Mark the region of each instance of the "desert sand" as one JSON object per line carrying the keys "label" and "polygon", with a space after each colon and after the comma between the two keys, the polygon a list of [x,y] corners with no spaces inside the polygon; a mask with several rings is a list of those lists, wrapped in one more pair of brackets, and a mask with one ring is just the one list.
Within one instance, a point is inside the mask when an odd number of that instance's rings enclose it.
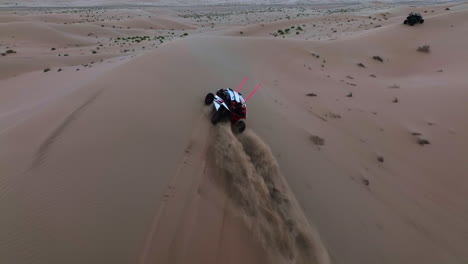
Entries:
{"label": "desert sand", "polygon": [[[91,263],[457,263],[468,263],[468,122],[466,116],[468,112],[468,4],[395,4],[375,2],[364,4],[193,6],[128,6],[116,5],[77,7],[71,1],[64,5],[44,8],[8,3],[0,11],[0,263],[26,264]],[[205,94],[226,87],[237,88],[245,77],[249,78],[241,91],[248,95],[259,82],[263,85],[248,103],[247,131],[234,136],[228,124],[211,125],[209,118],[211,108],[202,104]],[[410,27],[401,23],[410,11],[421,12],[426,23]]]}

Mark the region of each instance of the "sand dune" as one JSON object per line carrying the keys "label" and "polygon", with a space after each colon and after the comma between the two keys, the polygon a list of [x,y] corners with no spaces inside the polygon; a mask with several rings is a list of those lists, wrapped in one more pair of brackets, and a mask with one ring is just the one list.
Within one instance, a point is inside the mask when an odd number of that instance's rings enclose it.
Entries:
{"label": "sand dune", "polygon": [[79,38],[78,36],[68,35],[63,32],[58,31],[51,27],[46,24],[42,24],[25,22],[14,22],[0,25],[1,35],[2,38],[10,38],[11,42],[12,38],[15,43],[27,44],[37,46],[49,47],[53,45],[63,46],[80,45],[87,45],[92,43],[88,40]]}
{"label": "sand dune", "polygon": [[65,33],[76,36],[89,37],[96,37],[100,38],[107,37],[105,38],[112,37],[121,37],[125,35],[114,29],[110,27],[102,27],[97,25],[81,24],[76,24],[72,25],[53,25],[52,27]]}
{"label": "sand dune", "polygon": [[34,14],[26,16],[21,16],[13,14],[12,15],[11,11],[9,15],[4,15],[0,16],[0,23],[18,22],[31,21],[38,21],[46,23],[56,23],[63,24],[67,23],[68,24],[77,23],[83,20],[75,16],[67,15],[34,15]]}
{"label": "sand dune", "polygon": [[[49,16],[37,14],[33,20],[0,15],[0,51],[12,48],[17,52],[0,57],[0,208],[3,213],[0,219],[0,262],[11,263],[388,263],[465,263],[468,259],[466,238],[466,163],[468,128],[465,119],[467,96],[465,79],[468,11],[461,5],[419,6],[417,10],[436,10],[425,15],[426,23],[412,27],[401,24],[409,6],[388,7],[388,19],[383,18],[381,4],[340,10],[325,9],[310,17],[239,25],[227,21],[210,26],[195,13],[182,19],[176,14],[187,15],[187,10],[148,9],[155,17],[142,17],[130,10],[125,19],[122,10],[88,11],[94,16],[108,16],[106,21],[82,21],[69,25],[60,22],[60,15],[54,13],[55,23],[36,22]],[[258,82],[263,86],[248,103],[247,132],[234,136],[226,123],[213,127],[209,121],[210,108],[203,105],[203,95],[222,87],[236,87],[247,75],[249,79],[241,92],[248,94]],[[205,13],[222,20],[227,9],[206,8]],[[134,38],[137,31],[150,37],[135,42],[120,39]],[[275,17],[283,11],[264,9],[265,16]],[[270,34],[286,28],[293,32],[276,37]],[[240,21],[249,8],[233,11]],[[416,51],[421,45],[430,45],[429,52]],[[303,11],[284,9],[284,14]]]}

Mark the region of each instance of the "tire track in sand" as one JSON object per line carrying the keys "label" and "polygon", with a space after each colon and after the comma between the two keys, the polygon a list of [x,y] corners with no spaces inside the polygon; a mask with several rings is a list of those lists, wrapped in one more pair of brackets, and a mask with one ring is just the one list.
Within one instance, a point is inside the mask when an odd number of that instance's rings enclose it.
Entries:
{"label": "tire track in sand", "polygon": [[51,132],[43,141],[39,146],[39,147],[35,154],[34,159],[30,168],[31,169],[37,168],[44,162],[46,158],[48,153],[53,146],[53,145],[73,123],[75,121],[79,118],[80,114],[99,97],[103,90],[99,90],[91,96],[77,108],[72,112]]}

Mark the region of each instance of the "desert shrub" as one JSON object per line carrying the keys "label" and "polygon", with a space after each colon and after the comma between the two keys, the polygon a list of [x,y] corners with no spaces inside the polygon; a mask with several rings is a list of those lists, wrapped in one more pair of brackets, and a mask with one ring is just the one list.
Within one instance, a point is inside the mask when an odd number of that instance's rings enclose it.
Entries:
{"label": "desert shrub", "polygon": [[430,142],[426,139],[419,138],[417,141],[419,145],[423,145],[430,144]]}
{"label": "desert shrub", "polygon": [[419,52],[428,53],[430,52],[430,46],[428,45],[424,45],[417,48],[418,53]]}
{"label": "desert shrub", "polygon": [[383,59],[379,56],[373,56],[373,59],[378,61],[383,62]]}
{"label": "desert shrub", "polygon": [[311,135],[310,138],[310,139],[315,145],[322,146],[325,144],[325,140],[324,139],[320,137],[315,135]]}

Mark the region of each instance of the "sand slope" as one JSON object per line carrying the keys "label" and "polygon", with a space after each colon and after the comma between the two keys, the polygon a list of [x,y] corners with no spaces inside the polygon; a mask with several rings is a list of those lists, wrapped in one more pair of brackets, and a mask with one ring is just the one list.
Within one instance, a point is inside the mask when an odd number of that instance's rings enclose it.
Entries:
{"label": "sand slope", "polygon": [[[8,244],[3,255],[7,259],[17,259],[21,262],[33,257],[38,262],[74,261],[79,262],[92,260],[96,247],[102,252],[118,249],[119,254],[105,254],[103,261],[124,262],[137,258],[156,210],[171,178],[178,173],[177,167],[184,168],[180,156],[186,148],[200,140],[208,140],[206,115],[200,102],[200,95],[218,83],[227,82],[220,77],[201,79],[202,75],[208,76],[210,71],[194,63],[186,63],[184,71],[193,73],[182,81],[172,69],[191,57],[190,53],[183,57],[180,53],[186,50],[185,45],[174,43],[149,56],[141,57],[116,69],[70,95],[34,110],[35,114],[5,129],[3,142],[14,145],[9,148],[32,150],[18,153],[21,166],[5,161],[5,174],[11,176],[4,179],[4,198],[1,203],[16,213],[3,220],[7,230],[16,230],[15,226],[30,225],[32,219],[44,218],[45,222],[33,221],[31,228],[40,228],[33,234],[15,236],[15,242]],[[180,92],[194,99],[185,106],[162,98],[175,98]],[[128,233],[111,231],[125,227],[122,225],[140,226],[142,231]],[[194,125],[201,122],[205,128],[194,137],[195,142],[189,142]],[[58,237],[47,237],[51,229],[61,228]],[[24,131],[24,141],[11,140],[19,135],[17,131]],[[80,152],[66,142],[79,143],[83,148]],[[180,228],[171,216],[169,227]],[[156,59],[167,63],[150,67]],[[193,89],[186,83],[197,84],[201,89]],[[99,240],[104,237],[110,242],[106,246]],[[190,180],[186,180],[173,188],[180,188]],[[166,144],[171,137],[178,143]],[[8,152],[8,159],[15,158],[14,153]],[[73,244],[63,243],[73,237]],[[120,215],[121,211],[126,211],[127,218]],[[57,195],[66,196],[55,202]],[[70,254],[82,257],[69,259]],[[84,244],[88,246],[77,248],[73,246]],[[210,239],[208,245],[216,245]],[[161,74],[155,79],[154,72]],[[113,187],[106,186],[111,180]],[[179,111],[182,106],[188,111]],[[179,205],[185,205],[183,198]],[[126,137],[134,138],[127,142]],[[204,167],[195,167],[198,171]],[[59,175],[68,175],[65,179]],[[44,244],[41,239],[48,239]],[[139,85],[134,86],[135,79]],[[38,251],[30,251],[31,247]]]}

